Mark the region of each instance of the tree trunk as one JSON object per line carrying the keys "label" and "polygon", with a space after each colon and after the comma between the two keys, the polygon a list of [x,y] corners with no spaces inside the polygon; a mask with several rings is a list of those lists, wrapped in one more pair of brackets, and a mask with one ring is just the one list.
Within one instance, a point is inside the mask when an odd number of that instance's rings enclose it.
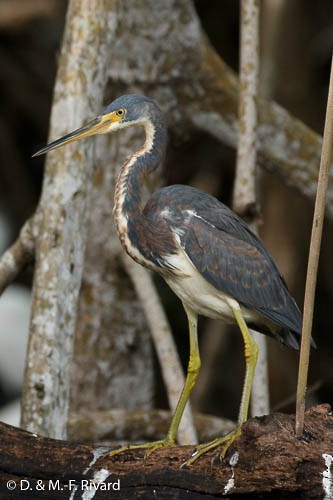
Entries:
{"label": "tree trunk", "polygon": [[[38,236],[35,240],[35,251],[36,263],[33,290],[33,301],[29,342],[22,402],[22,426],[31,431],[58,438],[65,438],[69,403],[70,381],[70,371],[73,349],[74,334],[77,315],[77,304],[84,262],[93,158],[92,143],[86,142],[54,152],[48,156],[42,194],[38,212],[39,217]],[[67,23],[60,58],[52,111],[50,136],[52,140],[68,131],[78,127],[101,105],[105,79],[105,53],[108,47],[109,28],[104,3],[99,0],[71,0],[67,16]]]}

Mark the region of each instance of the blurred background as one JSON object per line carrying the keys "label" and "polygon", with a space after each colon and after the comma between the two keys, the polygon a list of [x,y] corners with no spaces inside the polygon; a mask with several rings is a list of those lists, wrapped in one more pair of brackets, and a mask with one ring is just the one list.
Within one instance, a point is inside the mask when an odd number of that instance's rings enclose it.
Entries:
{"label": "blurred background", "polygon": [[[22,224],[33,212],[38,202],[42,182],[44,158],[31,159],[32,152],[46,142],[53,87],[68,0],[0,0],[0,248],[1,252],[15,239]],[[275,100],[317,132],[322,134],[333,40],[333,3],[328,0],[313,2],[309,0],[265,0],[262,13],[262,50],[261,93],[264,97]],[[280,179],[262,170],[258,180],[258,191],[262,212],[261,237],[279,265],[300,307],[302,303],[313,206],[295,191],[285,186]],[[202,318],[199,323],[203,366],[198,385],[193,396],[193,405],[198,410],[236,419],[243,379],[242,339],[239,333],[218,323]],[[11,410],[20,393],[27,336],[33,266],[29,266],[0,299],[0,418],[17,424],[17,404],[12,417]],[[216,142],[210,137],[201,134],[188,140],[172,140],[165,171],[165,182],[191,184],[212,193],[227,205],[231,202],[235,155],[235,151]],[[320,265],[313,333],[318,349],[312,353],[307,404],[333,401],[333,319],[329,313],[333,308],[333,274],[331,257],[333,250],[332,223],[326,221]],[[239,4],[233,0],[196,0],[194,4],[209,39],[222,58],[236,71],[238,66]],[[298,355],[269,340],[270,389],[272,410],[294,411]],[[185,366],[187,362],[187,324],[180,303],[160,278],[155,278],[173,328]],[[156,407],[166,407],[166,400],[161,379],[157,378]],[[185,168],[176,168],[181,161]]]}

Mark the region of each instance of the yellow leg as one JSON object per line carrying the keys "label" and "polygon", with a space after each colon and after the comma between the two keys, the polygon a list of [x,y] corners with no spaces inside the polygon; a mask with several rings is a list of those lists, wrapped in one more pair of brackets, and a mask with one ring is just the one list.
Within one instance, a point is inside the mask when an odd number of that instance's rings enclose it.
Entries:
{"label": "yellow leg", "polygon": [[184,465],[190,465],[198,459],[202,455],[210,450],[222,445],[223,447],[220,455],[222,459],[231,445],[241,434],[241,425],[247,420],[251,391],[257,358],[258,352],[257,344],[255,342],[250,332],[242,315],[240,307],[237,301],[231,299],[229,303],[242,334],[244,341],[244,346],[246,367],[246,371],[238,419],[238,423],[236,429],[221,438],[217,438],[210,442],[198,446],[190,459],[186,461]]}
{"label": "yellow leg", "polygon": [[189,398],[196,381],[200,367],[200,358],[197,334],[197,315],[190,309],[184,305],[188,320],[189,328],[190,352],[187,374],[184,386],[175,410],[168,433],[164,439],[147,443],[130,445],[125,445],[110,452],[109,455],[113,456],[127,450],[138,449],[147,449],[146,457],[157,449],[168,446],[174,446],[178,430],[185,406]]}

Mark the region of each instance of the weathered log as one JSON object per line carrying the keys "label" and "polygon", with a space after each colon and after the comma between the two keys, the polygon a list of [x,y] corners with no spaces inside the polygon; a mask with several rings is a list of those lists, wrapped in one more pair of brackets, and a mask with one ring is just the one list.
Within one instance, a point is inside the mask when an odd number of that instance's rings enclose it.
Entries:
{"label": "weathered log", "polygon": [[177,447],[160,450],[145,459],[143,450],[131,451],[112,458],[107,455],[108,448],[85,445],[45,438],[0,423],[0,499],[29,497],[34,499],[87,498],[166,498],[180,499],[217,498],[246,495],[253,495],[257,498],[332,498],[333,486],[330,469],[333,450],[333,414],[328,404],[311,408],[306,412],[305,433],[301,439],[296,438],[294,432],[294,416],[278,413],[249,420],[243,427],[243,434],[230,449],[225,460],[220,461],[215,450],[207,454],[190,467],[180,467],[192,452],[193,446]]}

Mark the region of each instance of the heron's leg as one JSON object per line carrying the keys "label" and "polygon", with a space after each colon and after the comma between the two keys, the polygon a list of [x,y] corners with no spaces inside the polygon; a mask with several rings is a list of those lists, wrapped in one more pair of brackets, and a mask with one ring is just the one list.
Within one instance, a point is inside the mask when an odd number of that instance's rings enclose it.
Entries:
{"label": "heron's leg", "polygon": [[258,354],[258,347],[251,334],[242,315],[239,305],[238,308],[233,309],[234,314],[242,334],[244,342],[244,349],[246,366],[246,370],[241,402],[239,411],[238,422],[239,427],[247,420],[252,386]]}
{"label": "heron's leg", "polygon": [[171,421],[170,427],[166,436],[164,439],[147,443],[125,445],[110,452],[109,455],[113,456],[124,451],[132,449],[148,449],[146,456],[148,456],[158,448],[175,445],[176,438],[181,419],[186,405],[197,378],[200,367],[200,358],[197,334],[197,314],[189,308],[183,304],[188,318],[189,330],[190,352],[186,380]]}
{"label": "heron's leg", "polygon": [[241,435],[241,425],[247,420],[251,391],[258,352],[258,348],[248,328],[241,312],[241,309],[237,301],[229,298],[229,304],[232,310],[243,337],[246,367],[245,379],[244,382],[237,427],[231,432],[221,438],[217,438],[210,442],[198,446],[190,459],[185,462],[185,465],[190,465],[206,452],[219,446],[224,445],[220,454],[223,459],[231,444]]}
{"label": "heron's leg", "polygon": [[194,387],[199,371],[201,363],[198,343],[197,328],[197,314],[189,308],[183,304],[185,310],[187,315],[189,328],[189,339],[190,347],[189,360],[186,378],[184,386],[176,407],[171,423],[167,436],[166,437],[175,441],[182,416],[187,402]]}

